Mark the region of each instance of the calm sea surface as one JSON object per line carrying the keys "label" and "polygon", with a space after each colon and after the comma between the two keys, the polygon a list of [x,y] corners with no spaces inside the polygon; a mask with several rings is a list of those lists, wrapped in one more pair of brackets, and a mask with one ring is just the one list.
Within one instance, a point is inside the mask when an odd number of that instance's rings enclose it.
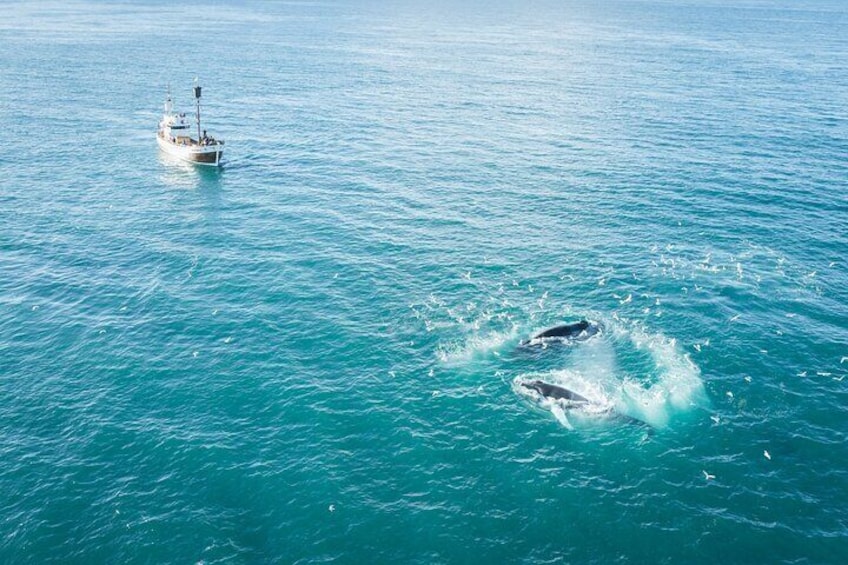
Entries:
{"label": "calm sea surface", "polygon": [[[848,559],[848,30],[848,6],[838,0],[447,2],[337,2],[3,2],[0,23],[0,563],[845,563]],[[179,107],[191,112],[194,77],[204,86],[204,128],[226,141],[225,165],[220,171],[181,165],[159,153],[154,135],[168,84]],[[613,411],[569,410],[529,397],[519,383],[536,378],[571,388]],[[588,318],[604,330],[586,342],[521,349],[518,342],[549,326]]]}

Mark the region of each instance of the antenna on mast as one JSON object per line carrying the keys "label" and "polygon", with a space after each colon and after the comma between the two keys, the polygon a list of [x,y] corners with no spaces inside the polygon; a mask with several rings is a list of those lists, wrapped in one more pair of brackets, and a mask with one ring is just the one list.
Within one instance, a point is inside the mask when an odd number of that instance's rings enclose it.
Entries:
{"label": "antenna on mast", "polygon": [[201,88],[197,83],[198,79],[195,77],[194,95],[196,100],[196,116],[198,136],[198,143],[202,142],[201,141],[201,133],[200,110]]}
{"label": "antenna on mast", "polygon": [[165,113],[169,115],[173,112],[173,102],[171,94],[170,82],[167,86],[167,94],[165,104]]}

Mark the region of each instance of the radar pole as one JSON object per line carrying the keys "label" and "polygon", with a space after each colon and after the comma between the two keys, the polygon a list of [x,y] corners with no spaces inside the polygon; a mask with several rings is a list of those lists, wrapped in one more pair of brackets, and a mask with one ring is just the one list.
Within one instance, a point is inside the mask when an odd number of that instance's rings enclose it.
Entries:
{"label": "radar pole", "polygon": [[201,86],[195,84],[194,89],[194,94],[196,101],[196,116],[198,136],[198,143],[202,142],[201,141],[201,133],[200,110]]}
{"label": "radar pole", "polygon": [[170,83],[167,87],[167,95],[164,109],[166,114],[170,116],[173,112],[173,101],[171,95]]}

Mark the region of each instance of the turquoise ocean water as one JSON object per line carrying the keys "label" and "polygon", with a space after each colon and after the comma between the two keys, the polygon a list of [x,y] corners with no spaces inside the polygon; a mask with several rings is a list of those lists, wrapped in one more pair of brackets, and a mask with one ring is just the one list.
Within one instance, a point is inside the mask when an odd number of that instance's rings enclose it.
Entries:
{"label": "turquoise ocean water", "polygon": [[[848,38],[848,6],[837,0],[446,2],[310,2],[3,2],[0,23],[0,563],[844,563],[848,558]],[[204,127],[227,142],[221,171],[181,166],[158,153],[154,135],[168,83],[179,107],[190,110],[194,77],[204,86]],[[598,414],[562,411],[523,395],[518,383],[534,378],[563,384],[650,426]],[[544,327],[585,318],[601,322],[603,333],[583,343],[526,350],[518,342]]]}

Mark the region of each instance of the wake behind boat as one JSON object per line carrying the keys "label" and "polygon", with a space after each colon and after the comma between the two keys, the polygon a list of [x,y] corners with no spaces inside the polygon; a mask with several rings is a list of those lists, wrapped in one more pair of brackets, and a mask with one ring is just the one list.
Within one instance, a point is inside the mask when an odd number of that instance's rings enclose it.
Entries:
{"label": "wake behind boat", "polygon": [[206,130],[201,130],[200,109],[201,86],[194,86],[194,93],[196,104],[196,118],[197,134],[196,138],[192,137],[191,125],[190,120],[184,112],[178,113],[174,111],[174,104],[169,90],[165,103],[164,114],[159,124],[157,139],[158,144],[161,150],[182,160],[200,165],[219,166],[223,155],[223,148],[224,142],[207,135]]}

